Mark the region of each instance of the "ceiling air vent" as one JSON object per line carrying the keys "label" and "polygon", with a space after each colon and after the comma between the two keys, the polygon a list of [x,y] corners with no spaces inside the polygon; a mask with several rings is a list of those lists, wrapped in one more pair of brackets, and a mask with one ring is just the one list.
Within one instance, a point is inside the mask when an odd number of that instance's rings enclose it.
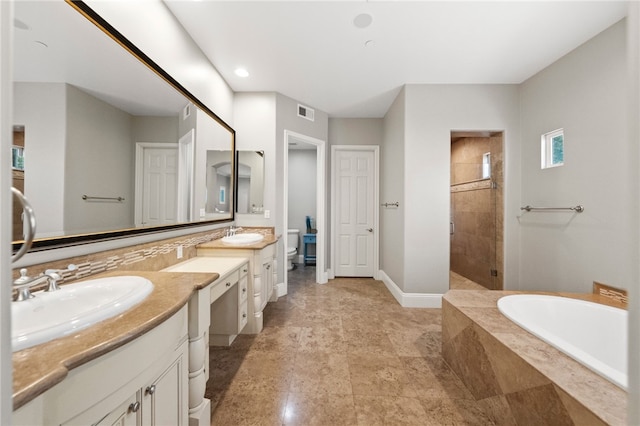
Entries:
{"label": "ceiling air vent", "polygon": [[314,121],[314,110],[302,105],[298,104],[298,116],[307,119],[311,121]]}

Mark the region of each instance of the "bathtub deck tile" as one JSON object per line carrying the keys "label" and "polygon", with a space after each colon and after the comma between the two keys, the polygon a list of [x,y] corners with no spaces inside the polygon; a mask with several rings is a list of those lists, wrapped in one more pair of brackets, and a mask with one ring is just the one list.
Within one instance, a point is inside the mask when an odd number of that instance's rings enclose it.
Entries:
{"label": "bathtub deck tile", "polygon": [[[484,332],[527,363],[537,374],[527,374],[533,381],[532,385],[540,385],[542,380],[547,380],[558,390],[556,399],[563,407],[566,400],[572,407],[565,407],[571,418],[577,418],[594,416],[612,425],[626,425],[627,393],[615,385],[513,323],[499,312],[496,303],[501,296],[518,292],[492,292],[470,291],[450,291],[443,297],[443,355],[445,359],[459,375],[467,374],[460,369],[461,359],[469,359],[469,349],[459,342],[451,343],[459,337],[451,338],[445,331],[465,323],[459,316],[467,316],[469,321],[473,322],[479,334]],[[492,368],[490,372],[489,381],[493,381],[496,375],[500,381],[500,385],[507,391],[514,391],[525,384],[506,380],[508,374]],[[527,400],[521,393],[517,396],[511,392],[511,399],[506,401],[517,404]],[[593,301],[600,301],[597,295],[579,294],[576,298]],[[495,349],[487,346],[484,353],[490,358]],[[493,366],[505,363],[504,358],[498,358]],[[470,379],[463,378],[464,382],[473,391]],[[454,318],[454,325],[446,324],[449,318]],[[516,370],[518,362],[512,362]],[[582,411],[587,412],[580,415],[580,404]],[[491,339],[485,338],[484,345]],[[473,382],[482,381],[476,377]],[[489,292],[491,296],[481,296]],[[571,297],[570,293],[562,296]],[[473,352],[478,353],[477,347]]]}

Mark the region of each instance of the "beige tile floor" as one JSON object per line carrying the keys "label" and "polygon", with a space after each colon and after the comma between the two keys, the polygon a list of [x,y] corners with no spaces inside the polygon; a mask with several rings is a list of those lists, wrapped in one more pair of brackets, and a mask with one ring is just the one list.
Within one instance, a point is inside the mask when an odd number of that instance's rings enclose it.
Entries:
{"label": "beige tile floor", "polygon": [[257,336],[240,335],[230,348],[210,348],[210,376],[206,393],[212,402],[212,425],[474,425],[493,424],[484,415],[460,380],[444,362],[440,354],[441,314],[439,309],[401,308],[382,283],[371,279],[335,279],[324,285],[314,284],[315,271],[313,267],[301,267],[289,275],[289,294],[268,305],[264,313],[264,330]]}

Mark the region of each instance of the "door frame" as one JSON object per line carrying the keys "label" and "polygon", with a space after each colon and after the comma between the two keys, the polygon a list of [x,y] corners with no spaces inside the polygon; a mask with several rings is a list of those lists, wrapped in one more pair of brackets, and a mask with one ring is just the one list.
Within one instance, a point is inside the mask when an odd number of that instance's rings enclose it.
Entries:
{"label": "door frame", "polygon": [[[284,220],[283,225],[284,242],[283,246],[284,280],[284,289],[278,289],[278,296],[287,294],[288,288],[288,272],[286,268],[288,219],[288,196],[289,192],[288,183],[288,154],[289,138],[296,139],[316,146],[316,227],[318,231],[316,235],[316,283],[321,284],[327,283],[328,279],[326,264],[326,240],[327,236],[326,215],[326,141],[284,129],[284,152],[283,173],[284,177],[283,206],[283,216]],[[299,248],[304,247],[299,244]]]}
{"label": "door frame", "polygon": [[329,279],[335,278],[335,271],[334,267],[335,263],[337,228],[336,224],[337,220],[336,180],[337,176],[336,157],[338,151],[369,151],[374,153],[374,172],[373,205],[373,219],[374,223],[373,244],[373,279],[380,279],[379,256],[379,237],[380,233],[379,220],[379,153],[380,149],[378,145],[332,145],[331,150],[331,226],[330,260],[332,267],[329,271]]}
{"label": "door frame", "polygon": [[135,186],[134,221],[134,225],[138,227],[142,226],[143,198],[144,154],[146,149],[179,149],[179,143],[137,142],[135,148]]}

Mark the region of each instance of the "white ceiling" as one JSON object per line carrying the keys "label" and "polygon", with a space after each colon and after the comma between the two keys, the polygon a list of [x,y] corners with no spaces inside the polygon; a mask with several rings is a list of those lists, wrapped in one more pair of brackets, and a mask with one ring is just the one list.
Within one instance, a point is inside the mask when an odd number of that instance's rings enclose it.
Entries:
{"label": "white ceiling", "polygon": [[68,83],[133,115],[177,115],[188,102],[183,95],[169,85],[149,68],[135,58],[87,19],[63,1],[37,1],[21,0],[14,3],[14,60],[13,77],[16,82]]}
{"label": "white ceiling", "polygon": [[[335,117],[383,117],[403,84],[509,84],[522,82],[625,16],[627,4],[621,1],[385,1],[262,1],[164,0],[168,7],[194,39],[234,91],[276,91]],[[353,25],[354,17],[367,12],[374,20],[369,27],[362,29]],[[233,75],[237,66],[245,66],[251,75],[244,79]],[[364,47],[369,39],[372,45]]]}

